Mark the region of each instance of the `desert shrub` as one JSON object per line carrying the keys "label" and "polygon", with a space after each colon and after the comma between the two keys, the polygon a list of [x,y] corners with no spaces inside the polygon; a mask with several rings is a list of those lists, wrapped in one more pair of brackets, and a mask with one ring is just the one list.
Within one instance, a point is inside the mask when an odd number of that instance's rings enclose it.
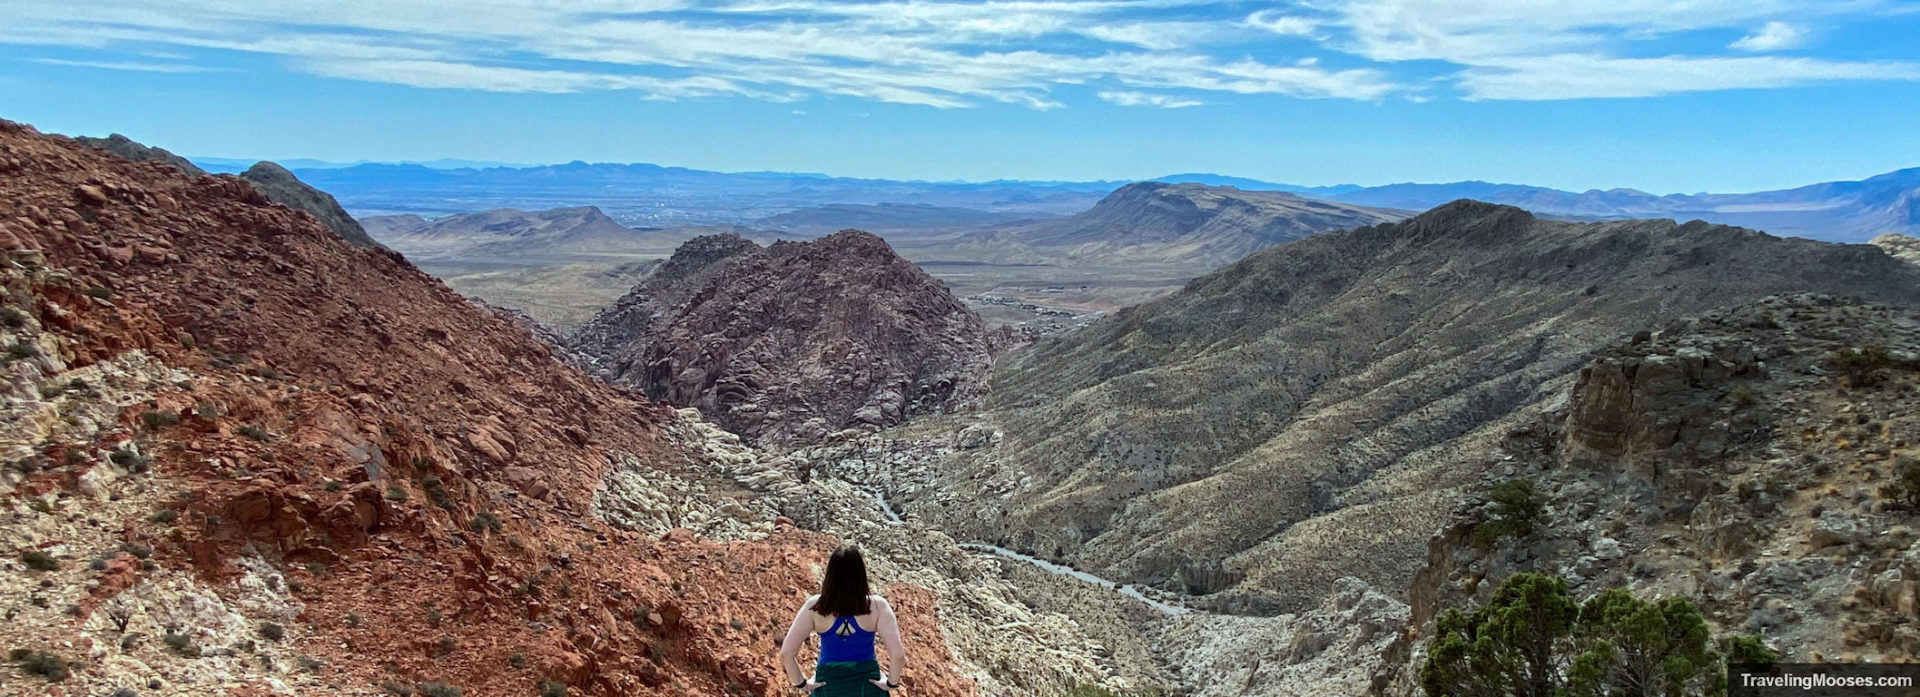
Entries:
{"label": "desert shrub", "polygon": [[285,637],[285,630],[281,625],[270,622],[261,624],[258,630],[259,636],[270,641],[280,642]]}
{"label": "desert shrub", "polygon": [[115,464],[120,466],[129,472],[137,474],[145,472],[150,469],[151,460],[135,451],[129,447],[123,446],[110,453],[109,460]]}
{"label": "desert shrub", "polygon": [[392,681],[386,681],[382,683],[382,690],[390,695],[398,697],[412,697],[414,694],[414,688],[410,686]]}
{"label": "desert shrub", "polygon": [[1882,488],[1880,493],[1884,499],[1912,508],[1920,508],[1920,464],[1910,455],[1898,455],[1892,461],[1893,475],[1892,482]]}
{"label": "desert shrub", "polygon": [[421,481],[422,486],[428,494],[430,499],[435,505],[448,510],[453,509],[453,503],[442,481],[438,477],[428,476]]}
{"label": "desert shrub", "polygon": [[11,362],[33,358],[39,355],[39,349],[32,344],[24,341],[15,341],[7,346],[5,356],[6,362]]}
{"label": "desert shrub", "polygon": [[112,298],[113,292],[111,289],[101,286],[91,286],[84,293],[90,297],[103,300]]}
{"label": "desert shrub", "polygon": [[1759,400],[1758,392],[1748,385],[1742,384],[1732,389],[1728,395],[1728,402],[1737,408],[1747,408],[1756,405]]}
{"label": "desert shrub", "polygon": [[257,441],[265,441],[269,440],[270,436],[267,431],[257,426],[251,425],[245,425],[236,430],[241,435]]}
{"label": "desert shrub", "polygon": [[26,314],[16,308],[10,307],[0,308],[0,324],[4,324],[7,328],[19,328],[24,326],[28,319]]}
{"label": "desert shrub", "polygon": [[389,484],[387,491],[387,499],[394,501],[406,501],[409,497],[407,490],[402,486],[398,484]]}
{"label": "desert shrub", "polygon": [[1877,383],[1885,377],[1884,371],[1892,364],[1891,354],[1885,346],[1871,343],[1838,351],[1830,355],[1827,360],[1828,366],[1842,376],[1850,387],[1863,387]]}
{"label": "desert shrub", "polygon": [[1761,637],[1742,635],[1731,637],[1726,643],[1726,660],[1729,665],[1743,665],[1772,666],[1779,662],[1780,655],[1768,647]]}
{"label": "desert shrub", "polygon": [[556,681],[542,679],[539,684],[539,689],[541,697],[566,697],[568,690],[567,684]]}
{"label": "desert shrub", "polygon": [[1489,546],[1505,537],[1524,537],[1531,534],[1544,516],[1545,504],[1544,498],[1537,493],[1531,480],[1516,477],[1496,485],[1488,495],[1494,507],[1490,519],[1476,526],[1474,533],[1475,542],[1481,546]]}
{"label": "desert shrub", "polygon": [[142,414],[142,422],[147,428],[156,430],[178,424],[180,416],[177,412],[169,410],[152,410]]}
{"label": "desert shrub", "polygon": [[516,669],[522,669],[526,667],[527,663],[527,657],[522,653],[517,652],[509,656],[508,661],[509,665]]}
{"label": "desert shrub", "polygon": [[475,533],[492,532],[500,532],[503,528],[503,523],[497,516],[489,511],[482,511],[469,520],[469,528]]}
{"label": "desert shrub", "polygon": [[457,649],[457,642],[451,635],[442,635],[437,642],[437,646],[441,654],[449,654],[453,652]]}
{"label": "desert shrub", "polygon": [[58,682],[63,681],[71,675],[70,664],[58,655],[44,651],[29,652],[15,660],[19,661],[21,671],[27,674],[40,677],[50,682]]}
{"label": "desert shrub", "polygon": [[418,692],[421,697],[463,697],[462,689],[436,681],[419,683]]}
{"label": "desert shrub", "polygon": [[309,656],[299,656],[296,662],[301,671],[309,673],[317,673],[324,669],[325,663],[319,659]]}
{"label": "desert shrub", "polygon": [[178,520],[180,513],[177,509],[165,508],[154,511],[149,517],[150,522],[161,524],[170,524]]}
{"label": "desert shrub", "polygon": [[29,569],[40,571],[53,571],[58,569],[60,565],[58,560],[45,551],[39,550],[28,550],[20,553],[19,558]]}
{"label": "desert shrub", "polygon": [[201,657],[201,650],[188,635],[176,633],[168,633],[163,638],[163,643],[171,650],[178,655],[191,658]]}
{"label": "desert shrub", "polygon": [[1427,697],[1602,697],[1627,694],[1672,697],[1715,693],[1723,686],[1720,654],[1711,648],[1709,629],[1696,606],[1684,597],[1645,601],[1620,588],[1602,592],[1582,605],[1572,599],[1563,578],[1521,572],[1503,582],[1486,605],[1469,613],[1450,608],[1437,619],[1435,636],[1418,676]]}

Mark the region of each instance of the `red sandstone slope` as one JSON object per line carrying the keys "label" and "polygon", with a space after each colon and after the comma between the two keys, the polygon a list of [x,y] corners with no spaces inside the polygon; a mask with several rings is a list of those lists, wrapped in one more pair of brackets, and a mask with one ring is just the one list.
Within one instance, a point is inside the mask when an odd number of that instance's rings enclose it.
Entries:
{"label": "red sandstone slope", "polygon": [[[631,457],[665,470],[695,465],[663,428],[673,413],[598,383],[556,360],[545,345],[387,253],[351,248],[310,217],[270,202],[232,177],[192,177],[165,165],[130,162],[0,121],[0,244],[10,259],[1,272],[8,405],[0,440],[11,459],[0,542],[11,566],[0,592],[8,617],[0,642],[78,662],[68,679],[51,683],[6,667],[5,694],[104,694],[125,686],[143,694],[367,694],[439,680],[474,695],[533,695],[546,678],[570,685],[568,694],[782,695],[770,654],[831,540],[782,525],[763,541],[718,542],[679,532],[660,539],[611,527],[589,512],[610,458]],[[944,668],[945,651],[926,591],[898,586],[887,590],[907,611],[920,694],[969,694],[968,682]]]}

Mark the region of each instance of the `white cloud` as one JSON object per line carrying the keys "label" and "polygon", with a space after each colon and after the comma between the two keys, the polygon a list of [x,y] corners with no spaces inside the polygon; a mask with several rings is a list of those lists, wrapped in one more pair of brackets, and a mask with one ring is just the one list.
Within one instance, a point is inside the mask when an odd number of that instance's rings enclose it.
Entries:
{"label": "white cloud", "polygon": [[[11,0],[0,8],[1,42],[128,49],[191,48],[273,55],[292,68],[320,76],[431,88],[527,92],[631,90],[662,99],[722,95],[789,101],[814,93],[951,109],[995,102],[1046,110],[1063,106],[1048,93],[1067,85],[1179,87],[1319,98],[1375,98],[1395,88],[1384,72],[1359,69],[1337,70],[1214,57],[1196,45],[1248,31],[1233,21],[1143,20],[1159,10],[1182,11],[1219,0],[912,0],[881,2],[742,0],[694,3],[669,0],[588,0],[583,4],[533,0],[340,0],[323,5],[245,0],[98,0],[81,9],[68,0]],[[1089,48],[1086,37],[1107,45]]]}
{"label": "white cloud", "polygon": [[1202,101],[1175,97],[1163,94],[1156,94],[1131,91],[1101,91],[1096,94],[1100,99],[1122,106],[1144,106],[1162,108],[1181,108],[1203,105]]}
{"label": "white cloud", "polygon": [[1768,56],[1758,57],[1706,57],[1614,58],[1595,55],[1565,54],[1511,59],[1467,70],[1459,83],[1472,99],[1527,100],[1620,97],[1647,97],[1712,90],[1774,88],[1833,80],[1920,80],[1920,65],[1896,62],[1854,62]]}
{"label": "white cloud", "polygon": [[[1477,100],[1646,96],[1703,90],[1776,87],[1832,80],[1913,80],[1914,63],[1685,54],[1669,42],[1704,30],[1752,32],[1730,49],[1767,52],[1797,45],[1829,19],[1900,11],[1890,0],[1605,0],[1289,0],[1250,14],[1232,0],[489,0],[335,0],[325,3],[242,0],[89,0],[6,0],[0,3],[0,44],[102,49],[123,54],[233,52],[273,58],[289,68],[325,77],[432,88],[525,92],[631,91],[656,99],[734,96],[785,102],[820,94],[948,109],[1003,102],[1041,110],[1063,106],[1052,94],[1063,86],[1086,86],[1098,93],[1151,95],[1160,90],[1368,100],[1458,93]],[[165,61],[114,61],[87,56],[97,66],[174,65]],[[1408,67],[1410,61],[1434,62],[1440,69]]]}
{"label": "white cloud", "polygon": [[1729,47],[1738,50],[1756,52],[1767,52],[1795,48],[1803,45],[1807,37],[1807,32],[1798,26],[1780,21],[1770,21],[1759,30],[1732,43]]}
{"label": "white cloud", "polygon": [[1275,10],[1262,10],[1246,17],[1245,24],[1273,34],[1285,36],[1308,37],[1313,36],[1321,26],[1318,21],[1302,16],[1288,15]]}
{"label": "white cloud", "polygon": [[32,62],[48,65],[127,71],[169,73],[190,73],[213,72],[217,69],[197,65],[170,63],[159,63],[139,61],[96,61],[36,58]]}

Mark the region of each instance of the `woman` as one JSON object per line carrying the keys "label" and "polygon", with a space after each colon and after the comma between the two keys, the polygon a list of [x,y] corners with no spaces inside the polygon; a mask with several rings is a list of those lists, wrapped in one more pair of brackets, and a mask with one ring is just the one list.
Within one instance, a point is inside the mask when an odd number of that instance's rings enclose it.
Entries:
{"label": "woman", "polygon": [[[831,554],[819,594],[809,597],[800,609],[781,646],[780,657],[790,686],[799,691],[818,697],[873,697],[897,690],[905,662],[904,649],[895,615],[885,599],[870,595],[864,559],[857,548],[849,544]],[[820,634],[821,643],[819,660],[812,678],[805,677],[798,662],[798,654],[810,634]],[[881,673],[875,650],[876,636],[887,645],[890,660],[888,672]]]}

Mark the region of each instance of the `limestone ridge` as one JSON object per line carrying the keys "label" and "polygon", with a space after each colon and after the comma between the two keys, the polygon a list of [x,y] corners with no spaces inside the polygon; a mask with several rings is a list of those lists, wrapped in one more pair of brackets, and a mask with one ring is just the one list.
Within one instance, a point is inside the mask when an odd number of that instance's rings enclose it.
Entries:
{"label": "limestone ridge", "polygon": [[1216,608],[1237,612],[1279,612],[1313,606],[1339,576],[1354,576],[1391,593],[1403,589],[1425,556],[1425,542],[1478,471],[1478,460],[1516,420],[1530,419],[1566,388],[1593,352],[1644,326],[1785,292],[1813,290],[1906,306],[1920,304],[1920,271],[1871,246],[1822,243],[1697,222],[1629,221],[1581,224],[1543,220],[1511,207],[1459,200],[1402,222],[1318,235],[1264,251],[1191,283],[1168,298],[1123,310],[1082,330],[1050,339],[1000,359],[982,419],[1005,436],[995,447],[955,451],[904,476],[899,488],[919,493],[904,508],[932,518],[955,535],[1067,561],[1105,577],[1199,594]]}
{"label": "limestone ridge", "polygon": [[[1641,595],[1687,597],[1697,602],[1717,633],[1761,635],[1789,661],[1905,661],[1920,653],[1920,633],[1906,620],[1920,604],[1920,539],[1911,502],[1884,489],[1900,481],[1900,467],[1913,467],[1915,384],[1920,372],[1920,311],[1804,292],[1765,299],[1661,325],[1614,344],[1581,368],[1562,403],[1504,433],[1499,449],[1488,451],[1477,491],[1514,477],[1530,479],[1547,506],[1533,533],[1475,545],[1473,533],[1493,509],[1471,496],[1441,526],[1409,591],[1415,631],[1389,652],[1374,694],[1413,695],[1418,642],[1441,609],[1483,602],[1502,579],[1521,571],[1565,576],[1577,598],[1611,587],[1631,587]],[[1836,372],[1832,356],[1865,346],[1887,352],[1862,380]]]}
{"label": "limestone ridge", "polygon": [[[1894,233],[1888,233],[1874,237],[1871,243],[1880,247],[1894,257],[1916,264],[1920,264],[1920,240],[1910,236]],[[1916,219],[1920,221],[1920,215],[1916,215]]]}
{"label": "limestone ridge", "polygon": [[659,235],[622,226],[595,206],[576,206],[539,211],[499,209],[456,214],[428,221],[414,215],[376,216],[362,220],[374,237],[414,259],[484,256],[507,257],[528,254],[631,252],[634,245],[652,241]]}
{"label": "limestone ridge", "polygon": [[261,190],[270,200],[311,215],[341,238],[354,246],[366,248],[381,248],[380,244],[372,239],[358,222],[345,211],[331,195],[305,184],[291,172],[272,162],[260,161],[238,176]]}
{"label": "limestone ridge", "polygon": [[641,388],[652,398],[696,408],[729,430],[762,443],[810,442],[847,428],[890,426],[915,415],[951,411],[975,397],[989,359],[987,333],[979,317],[952,296],[944,285],[898,255],[878,236],[848,229],[810,242],[778,241],[765,249],[734,235],[703,236],[685,244],[649,278],[583,329],[573,344],[608,380]]}
{"label": "limestone ridge", "polygon": [[1144,182],[1126,185],[1114,191],[1089,210],[1064,219],[1044,221],[1010,229],[1015,240],[1044,249],[1060,250],[1083,260],[1177,262],[1227,264],[1261,249],[1323,232],[1398,220],[1406,216],[1404,212],[1308,199],[1284,192],[1245,191],[1231,187]]}

